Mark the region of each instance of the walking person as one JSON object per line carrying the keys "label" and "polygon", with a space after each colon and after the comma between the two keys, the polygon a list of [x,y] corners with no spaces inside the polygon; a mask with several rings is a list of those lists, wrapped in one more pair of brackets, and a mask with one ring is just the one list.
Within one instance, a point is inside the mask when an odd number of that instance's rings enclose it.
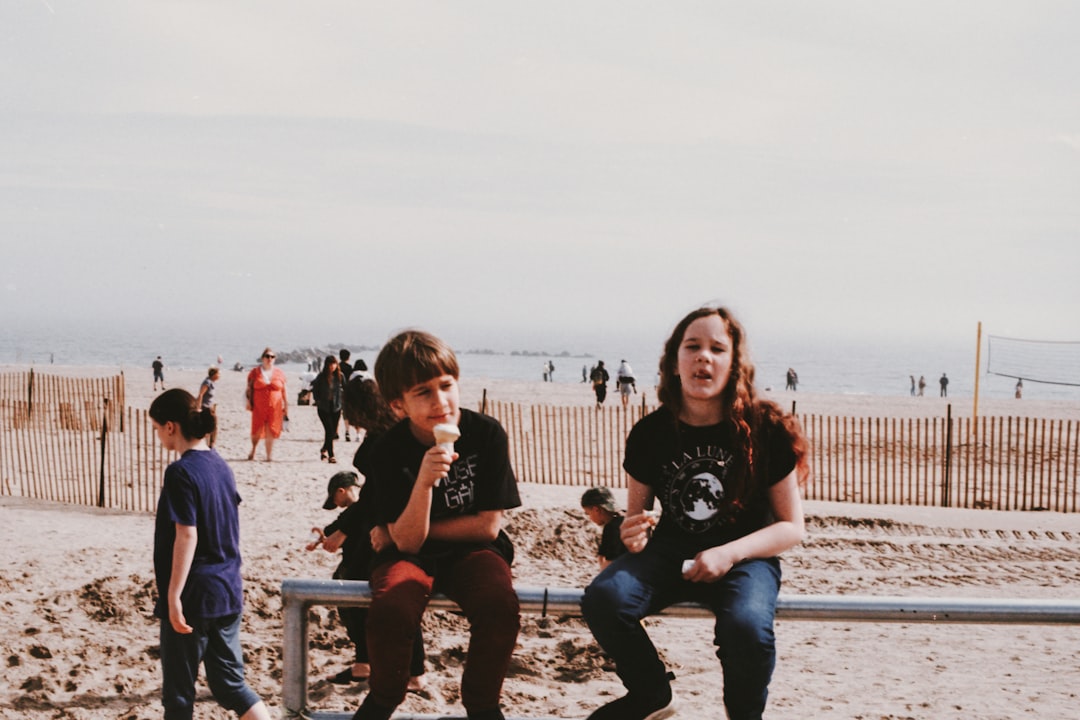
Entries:
{"label": "walking person", "polygon": [[321,371],[312,382],[312,394],[324,432],[324,441],[320,451],[320,459],[332,463],[337,463],[334,451],[334,442],[341,416],[345,381],[337,358],[327,354]]}
{"label": "walking person", "polygon": [[243,599],[238,510],[240,499],[231,469],[215,450],[210,449],[202,438],[216,427],[216,418],[186,391],[178,388],[164,392],[151,403],[149,414],[158,438],[164,448],[182,454],[166,468],[157,510],[154,539],[154,564],[158,595],[153,614],[160,619],[160,659],[162,671],[162,700],[165,720],[190,720],[193,716],[199,665],[204,664],[207,682],[217,703],[246,720],[270,720],[268,708],[244,681],[244,663],[239,637]]}
{"label": "walking person", "polygon": [[199,393],[197,397],[197,403],[200,409],[208,409],[215,418],[215,426],[208,436],[207,443],[210,448],[215,446],[217,433],[215,392],[215,385],[220,376],[220,371],[218,367],[213,366],[208,369],[207,376],[200,385]]}
{"label": "walking person", "polygon": [[947,387],[949,383],[949,380],[944,372],[939,380],[940,390],[940,397],[947,397]]}
{"label": "walking person", "polygon": [[152,362],[153,378],[153,387],[154,391],[158,391],[158,384],[160,381],[161,389],[165,390],[165,382],[163,374],[164,365],[160,355]]}
{"label": "walking person", "polygon": [[275,440],[280,437],[285,422],[288,418],[288,406],[285,373],[274,366],[276,353],[268,346],[261,355],[260,365],[252,369],[248,375],[246,392],[247,408],[251,413],[251,450],[247,459],[253,461],[259,440],[264,440],[267,463],[272,461],[272,451]]}
{"label": "walking person", "polygon": [[606,398],[607,386],[610,376],[604,366],[604,362],[601,359],[592,370],[590,377],[596,400],[596,408],[601,410]]}
{"label": "walking person", "polygon": [[[583,617],[603,650],[615,661],[616,672],[629,693],[593,711],[591,720],[659,720],[675,713],[672,679],[640,620],[678,602],[693,601],[707,605],[715,614],[714,639],[723,672],[723,698],[729,719],[740,720],[761,719],[776,658],[773,624],[781,575],[778,554],[802,541],[805,532],[800,487],[809,475],[807,442],[795,418],[758,394],[742,327],[725,308],[701,308],[682,318],[665,344],[661,361],[660,408],[635,423],[626,441],[624,467],[628,475],[628,508],[620,535],[629,552],[615,559],[585,590],[582,601]],[[663,511],[658,522],[645,512],[659,499]]]}
{"label": "walking person", "polygon": [[619,392],[623,408],[628,406],[631,392],[636,393],[636,381],[633,370],[626,360],[622,359],[616,373],[616,385]]}

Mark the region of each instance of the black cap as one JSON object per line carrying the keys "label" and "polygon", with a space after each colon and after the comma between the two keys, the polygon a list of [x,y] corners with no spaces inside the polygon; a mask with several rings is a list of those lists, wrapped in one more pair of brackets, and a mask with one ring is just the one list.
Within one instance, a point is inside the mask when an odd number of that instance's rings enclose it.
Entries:
{"label": "black cap", "polygon": [[337,490],[355,486],[359,486],[358,477],[355,472],[347,471],[343,471],[337,473],[330,478],[328,485],[328,495],[327,499],[324,503],[323,508],[327,510],[335,509],[336,505],[335,501],[335,497]]}

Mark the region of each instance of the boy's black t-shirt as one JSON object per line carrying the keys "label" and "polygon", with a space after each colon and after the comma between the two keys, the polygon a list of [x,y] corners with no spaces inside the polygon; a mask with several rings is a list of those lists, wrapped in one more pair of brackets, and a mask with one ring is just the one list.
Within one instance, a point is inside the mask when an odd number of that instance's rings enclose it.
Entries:
{"label": "boy's black t-shirt", "polygon": [[[521,505],[516,479],[510,464],[507,434],[495,419],[463,408],[459,424],[461,436],[454,445],[459,458],[452,464],[449,476],[433,489],[430,519],[434,521],[459,516],[477,514],[482,511],[510,509]],[[423,457],[430,447],[415,439],[407,419],[392,427],[372,449],[368,462],[368,483],[374,486],[374,515],[376,524],[388,524],[396,521],[407,506]],[[510,562],[512,558],[512,545],[503,531],[494,543],[465,543],[427,539],[417,555],[421,558],[437,558],[483,547],[494,549]]]}
{"label": "boy's black t-shirt", "polygon": [[621,526],[625,517],[621,515],[616,515],[607,523],[603,526],[600,541],[598,555],[606,560],[611,561],[628,551],[621,539]]}
{"label": "boy's black t-shirt", "polygon": [[623,467],[631,477],[649,486],[661,504],[662,515],[654,535],[654,539],[673,542],[691,555],[711,547],[719,546],[749,534],[772,522],[768,489],[791,473],[796,462],[792,439],[784,427],[778,423],[759,428],[765,457],[755,458],[757,481],[748,496],[741,500],[736,497],[736,485],[739,474],[745,472],[745,461],[736,454],[738,447],[734,424],[727,421],[712,426],[696,427],[675,420],[667,408],[662,407],[636,422],[627,439]]}

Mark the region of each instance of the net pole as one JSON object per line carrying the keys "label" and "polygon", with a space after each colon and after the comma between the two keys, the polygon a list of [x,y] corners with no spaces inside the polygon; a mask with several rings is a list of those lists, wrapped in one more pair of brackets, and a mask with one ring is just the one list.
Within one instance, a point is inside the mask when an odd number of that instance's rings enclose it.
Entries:
{"label": "net pole", "polygon": [[979,382],[980,378],[981,346],[981,342],[982,328],[981,321],[977,322],[977,336],[975,366],[973,412],[971,430],[974,434],[978,415]]}

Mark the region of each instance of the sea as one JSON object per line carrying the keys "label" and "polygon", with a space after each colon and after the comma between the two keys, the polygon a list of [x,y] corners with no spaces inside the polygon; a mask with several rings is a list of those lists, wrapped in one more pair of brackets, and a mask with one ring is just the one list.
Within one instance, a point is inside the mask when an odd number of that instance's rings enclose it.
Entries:
{"label": "sea", "polygon": [[[837,340],[824,338],[798,340],[767,338],[757,340],[752,347],[757,383],[761,389],[784,389],[787,368],[795,369],[799,379],[798,390],[815,393],[885,396],[910,395],[911,376],[926,378],[926,395],[938,396],[941,374],[949,376],[948,396],[972,398],[976,379],[976,343],[932,343]],[[146,373],[159,354],[168,369],[203,369],[216,364],[224,369],[255,366],[267,339],[245,336],[241,333],[176,333],[143,328],[136,332],[85,329],[59,333],[32,329],[0,334],[0,365],[32,365],[47,372],[49,366],[116,366],[130,373],[144,368]],[[532,381],[542,381],[546,362],[554,364],[553,383],[580,383],[599,359],[604,361],[613,378],[621,360],[629,361],[639,382],[647,387],[656,382],[661,341],[629,340],[612,347],[532,347],[519,342],[513,347],[500,347],[497,337],[489,344],[456,348],[463,376]],[[343,346],[372,367],[378,351],[378,340],[349,342],[341,338],[319,338],[283,333],[271,340],[282,368],[299,376],[307,370],[307,360],[335,353]],[[1013,398],[1017,378],[987,373],[984,349],[980,353],[979,398]],[[1029,379],[1024,382],[1023,397],[1032,399],[1080,403],[1080,387],[1038,383]]]}

